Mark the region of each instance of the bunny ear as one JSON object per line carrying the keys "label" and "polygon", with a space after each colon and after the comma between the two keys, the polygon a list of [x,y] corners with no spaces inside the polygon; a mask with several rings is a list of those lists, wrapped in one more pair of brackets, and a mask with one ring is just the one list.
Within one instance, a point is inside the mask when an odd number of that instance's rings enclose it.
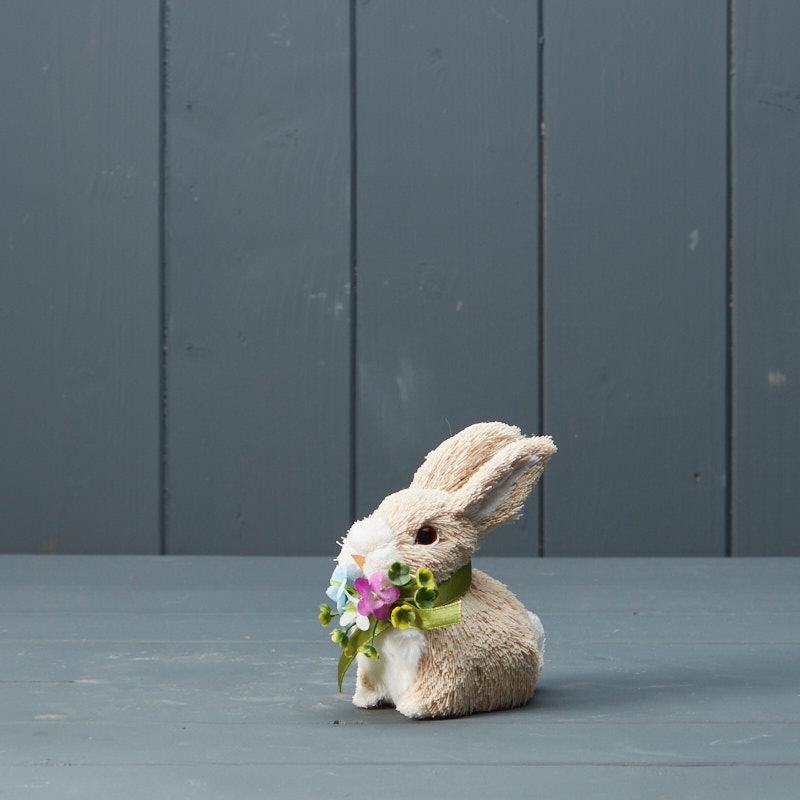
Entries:
{"label": "bunny ear", "polygon": [[471,520],[482,534],[519,515],[525,500],[542,473],[551,455],[556,452],[556,447],[549,436],[525,438],[506,445],[476,472],[453,496],[454,504],[461,513]]}
{"label": "bunny ear", "polygon": [[415,474],[411,486],[415,488],[433,489],[453,492],[461,488],[475,473],[484,464],[504,447],[511,443],[523,439],[519,428],[499,422],[489,422],[471,425],[443,442],[428,454],[422,465]]}

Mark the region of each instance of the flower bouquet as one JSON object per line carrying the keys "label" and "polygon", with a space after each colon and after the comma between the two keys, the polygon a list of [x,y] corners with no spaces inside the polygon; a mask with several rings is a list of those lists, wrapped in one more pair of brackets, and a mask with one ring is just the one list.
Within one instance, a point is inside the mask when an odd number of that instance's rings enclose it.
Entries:
{"label": "flower bouquet", "polygon": [[326,594],[336,605],[335,610],[325,603],[320,605],[319,620],[325,627],[338,615],[340,626],[332,631],[331,639],[341,647],[338,674],[338,685],[341,692],[343,676],[358,653],[368,658],[379,658],[379,652],[375,645],[376,638],[386,630],[416,628],[425,630],[461,622],[461,598],[471,583],[471,564],[467,564],[438,586],[431,570],[423,567],[412,573],[408,565],[395,561],[386,573],[375,572],[368,578],[360,574],[360,570],[354,562],[352,566],[338,565],[332,574]]}

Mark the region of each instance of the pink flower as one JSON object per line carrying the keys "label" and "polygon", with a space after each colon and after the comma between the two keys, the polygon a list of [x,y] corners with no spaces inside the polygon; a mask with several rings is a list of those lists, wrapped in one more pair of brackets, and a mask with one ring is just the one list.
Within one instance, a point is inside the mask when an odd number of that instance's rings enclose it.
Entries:
{"label": "pink flower", "polygon": [[357,606],[358,613],[364,616],[372,615],[377,620],[382,621],[388,619],[391,607],[400,595],[399,587],[394,586],[384,574],[376,572],[368,579],[362,577],[355,579],[353,586],[361,597]]}

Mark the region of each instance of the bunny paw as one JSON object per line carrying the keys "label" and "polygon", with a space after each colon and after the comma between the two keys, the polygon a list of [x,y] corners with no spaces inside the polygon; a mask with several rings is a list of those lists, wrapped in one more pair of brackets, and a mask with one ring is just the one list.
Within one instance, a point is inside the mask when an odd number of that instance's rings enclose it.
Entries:
{"label": "bunny paw", "polygon": [[378,693],[370,690],[359,684],[353,696],[352,701],[355,706],[366,709],[379,707],[382,703],[382,699]]}
{"label": "bunny paw", "polygon": [[398,711],[407,717],[411,718],[420,719],[431,716],[420,707],[413,697],[409,697],[408,692],[398,703],[396,707]]}

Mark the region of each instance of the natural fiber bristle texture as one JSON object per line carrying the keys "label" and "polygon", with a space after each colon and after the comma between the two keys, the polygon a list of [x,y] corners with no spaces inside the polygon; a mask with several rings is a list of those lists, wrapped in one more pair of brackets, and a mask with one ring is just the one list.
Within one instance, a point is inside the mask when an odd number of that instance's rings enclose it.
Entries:
{"label": "natural fiber bristle texture", "polygon": [[[430,570],[439,584],[469,562],[486,532],[517,516],[556,448],[550,436],[525,437],[517,427],[498,422],[477,423],[449,438],[429,453],[408,487],[387,496],[369,518],[354,525],[345,546],[358,546],[373,569],[386,570],[393,559],[408,565],[412,572],[422,568]],[[387,631],[379,641],[380,660],[374,661],[359,656],[355,704],[365,708],[391,702],[404,715],[415,718],[456,716],[522,705],[531,697],[541,668],[544,636],[542,625],[503,584],[474,569],[470,587],[461,599],[461,622],[425,631]],[[436,531],[434,543],[420,543],[416,534],[425,526]],[[364,532],[373,528],[381,534],[373,547]]]}
{"label": "natural fiber bristle texture", "polygon": [[446,491],[454,491],[460,488],[474,473],[483,464],[505,445],[522,438],[520,428],[499,422],[476,423],[466,428],[445,441],[427,455],[426,459],[415,474],[411,486],[419,488],[439,489]]}

